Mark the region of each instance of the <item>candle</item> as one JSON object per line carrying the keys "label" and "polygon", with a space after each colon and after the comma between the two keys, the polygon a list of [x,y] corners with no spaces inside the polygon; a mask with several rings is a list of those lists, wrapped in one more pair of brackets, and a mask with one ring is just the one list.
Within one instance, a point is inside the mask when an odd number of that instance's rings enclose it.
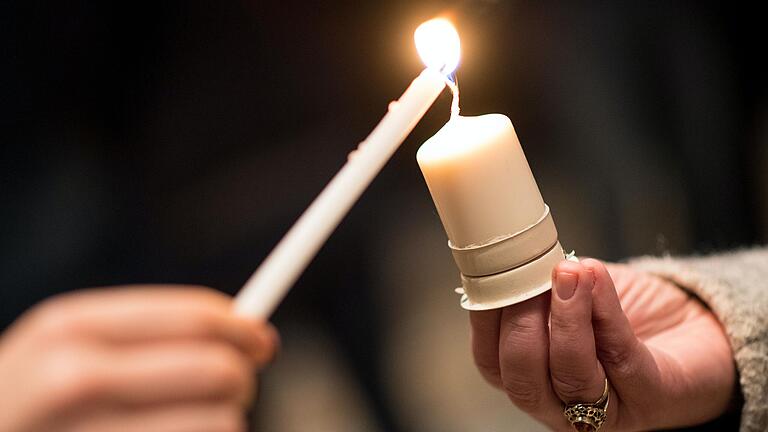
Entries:
{"label": "candle", "polygon": [[544,211],[544,203],[510,121],[507,117],[499,114],[492,114],[475,117],[455,116],[418,150],[417,159],[452,244],[461,247],[484,244],[499,236],[516,232],[522,228],[535,222]]}
{"label": "candle", "polygon": [[417,159],[449,239],[449,245],[461,274],[463,289],[462,305],[468,309],[491,309],[523,301],[550,289],[550,271],[563,257],[555,226],[548,208],[542,198],[510,120],[500,113],[473,117],[454,115],[435,135],[422,145],[417,154]]}
{"label": "candle", "polygon": [[347,162],[300,217],[247,282],[236,296],[234,307],[237,314],[259,319],[268,318],[352,206],[433,103],[445,86],[446,75],[452,73],[458,63],[460,49],[458,35],[452,25],[444,20],[437,19],[426,22],[417,29],[414,35],[418,51],[427,67],[411,84],[399,99],[389,105],[388,112],[367,138],[350,155]]}

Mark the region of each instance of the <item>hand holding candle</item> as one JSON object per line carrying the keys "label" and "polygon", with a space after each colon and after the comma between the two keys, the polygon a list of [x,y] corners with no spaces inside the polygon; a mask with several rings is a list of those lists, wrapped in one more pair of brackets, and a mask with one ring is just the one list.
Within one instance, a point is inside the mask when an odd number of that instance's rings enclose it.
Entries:
{"label": "hand holding candle", "polygon": [[[590,426],[574,429],[563,414],[564,403],[596,401],[603,393],[606,376],[610,383],[610,398],[602,431],[625,431],[671,429],[701,423],[725,413],[734,394],[736,372],[728,340],[715,315],[698,300],[669,280],[623,265],[604,265],[593,258],[577,262],[560,262],[552,275],[554,287],[550,296],[541,296],[501,309],[470,312],[473,354],[480,372],[492,384],[505,391],[514,404],[553,430],[595,430]],[[737,430],[736,424],[718,423],[718,430]]]}

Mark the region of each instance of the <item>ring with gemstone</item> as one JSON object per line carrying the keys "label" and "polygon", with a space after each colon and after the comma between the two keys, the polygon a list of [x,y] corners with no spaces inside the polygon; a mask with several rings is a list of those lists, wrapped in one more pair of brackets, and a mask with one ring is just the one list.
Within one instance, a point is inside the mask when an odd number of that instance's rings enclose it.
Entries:
{"label": "ring with gemstone", "polygon": [[598,431],[606,419],[609,402],[609,384],[606,377],[603,393],[599,399],[592,403],[576,403],[566,404],[563,412],[565,416],[577,432],[594,432]]}

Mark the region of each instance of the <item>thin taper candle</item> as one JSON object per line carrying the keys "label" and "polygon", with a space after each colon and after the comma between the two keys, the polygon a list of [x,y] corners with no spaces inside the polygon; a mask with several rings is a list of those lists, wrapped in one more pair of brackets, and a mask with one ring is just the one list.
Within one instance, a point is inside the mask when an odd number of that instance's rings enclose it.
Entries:
{"label": "thin taper candle", "polygon": [[325,242],[354,204],[429,108],[446,85],[446,75],[452,73],[458,63],[460,49],[458,35],[452,25],[446,20],[436,19],[422,24],[415,32],[417,48],[428,67],[411,84],[397,102],[391,103],[386,115],[366,139],[350,155],[347,162],[306,210],[246,283],[236,297],[234,307],[237,314],[258,319],[266,319],[270,316]]}
{"label": "thin taper candle", "polygon": [[429,68],[416,78],[399,100],[391,104],[387,114],[369,136],[350,156],[347,162],[296,222],[243,287],[235,300],[235,310],[238,314],[260,319],[268,318],[340,222],[370,183],[415,126],[445,86],[444,76]]}

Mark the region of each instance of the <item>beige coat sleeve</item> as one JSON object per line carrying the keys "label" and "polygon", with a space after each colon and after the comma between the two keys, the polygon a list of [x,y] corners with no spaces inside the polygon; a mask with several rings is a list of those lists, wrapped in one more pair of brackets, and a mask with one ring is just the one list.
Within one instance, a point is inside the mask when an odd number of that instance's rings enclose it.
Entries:
{"label": "beige coat sleeve", "polygon": [[730,341],[739,374],[740,385],[744,400],[740,428],[741,432],[768,431],[768,248],[761,247],[708,256],[680,258],[668,257],[661,258],[645,257],[630,261],[631,266],[665,277],[693,293],[708,305],[723,325]]}

